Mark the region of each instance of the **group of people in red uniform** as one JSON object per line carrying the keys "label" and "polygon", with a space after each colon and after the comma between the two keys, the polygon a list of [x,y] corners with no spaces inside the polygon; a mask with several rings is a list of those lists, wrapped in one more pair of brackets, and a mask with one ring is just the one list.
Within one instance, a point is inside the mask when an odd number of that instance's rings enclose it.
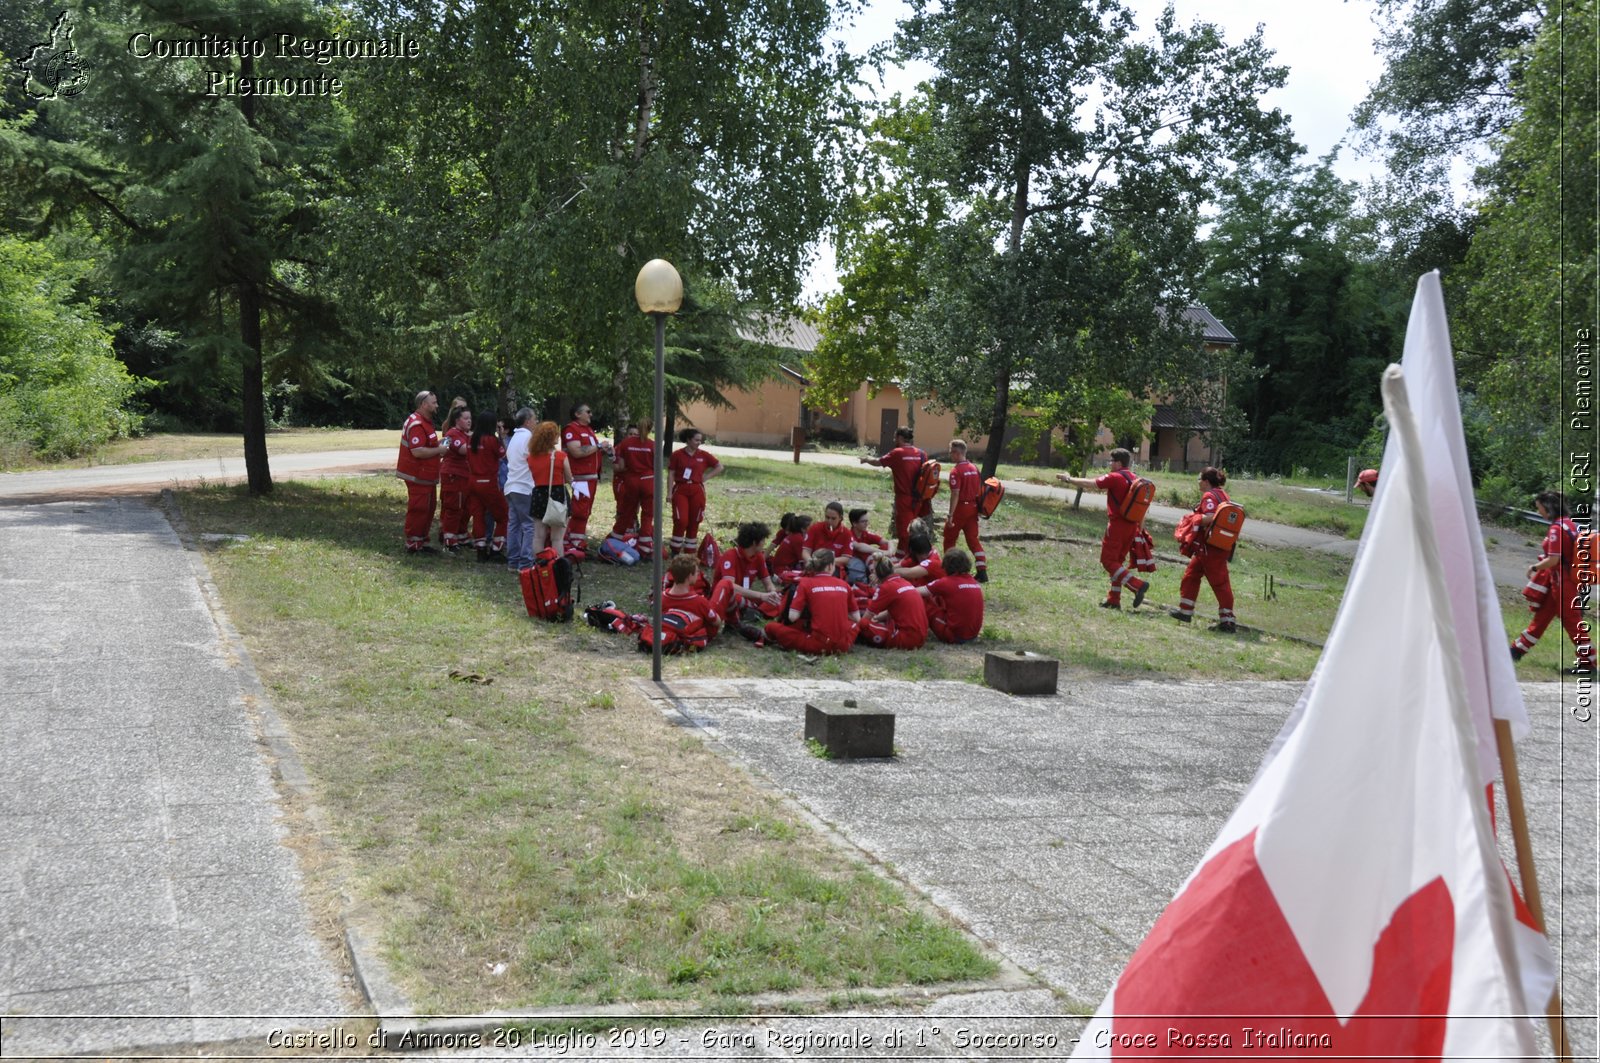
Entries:
{"label": "group of people in red uniform", "polygon": [[[922,562],[896,559],[883,548],[885,541],[866,530],[864,513],[855,510],[851,526],[844,524],[842,505],[830,503],[825,521],[805,524],[785,513],[787,532],[769,553],[766,548],[771,529],[759,521],[740,525],[734,544],[721,552],[709,575],[692,552],[673,556],[663,597],[664,613],[680,612],[679,621],[692,623],[709,638],[728,628],[750,640],[813,655],[842,654],[856,645],[908,650],[921,648],[930,633],[943,642],[957,644],[976,638],[983,628],[984,589],[971,576],[971,558],[958,548],[940,559],[929,550],[927,526],[915,521],[908,531],[908,542],[922,541]],[[862,556],[861,578],[852,582],[851,556],[835,552],[834,545]],[[856,550],[866,544],[870,553]]]}

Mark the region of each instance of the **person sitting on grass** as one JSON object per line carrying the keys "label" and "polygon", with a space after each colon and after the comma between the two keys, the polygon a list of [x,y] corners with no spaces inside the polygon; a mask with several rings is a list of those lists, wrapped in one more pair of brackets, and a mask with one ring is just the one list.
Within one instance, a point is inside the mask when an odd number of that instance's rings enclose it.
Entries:
{"label": "person sitting on grass", "polygon": [[929,628],[942,642],[960,644],[978,637],[982,630],[984,613],[984,598],[982,586],[970,575],[972,568],[970,556],[963,550],[955,548],[944,557],[944,566],[947,574],[918,589],[926,600]]}
{"label": "person sitting on grass", "polygon": [[691,630],[697,625],[703,627],[706,639],[714,638],[722,626],[722,618],[702,591],[704,584],[698,560],[693,554],[680,554],[671,558],[668,564],[669,584],[663,596],[662,605],[664,625],[673,613]]}
{"label": "person sitting on grass", "polygon": [[868,525],[869,509],[859,508],[850,511],[848,515],[851,538],[851,555],[846,567],[845,578],[852,584],[865,583],[869,578],[872,559],[877,552],[888,550],[888,543],[884,538],[871,532]]}
{"label": "person sitting on grass", "polygon": [[773,620],[766,625],[765,636],[785,648],[813,655],[847,653],[855,641],[858,614],[852,612],[850,587],[832,574],[835,562],[833,552],[825,548],[814,551],[784,620]]}
{"label": "person sitting on grass", "polygon": [[946,572],[939,555],[932,550],[932,537],[925,523],[918,520],[911,523],[908,536],[908,556],[894,569],[894,574],[917,586],[925,585],[944,576]]}
{"label": "person sitting on grass", "polygon": [[804,562],[802,555],[807,535],[812,519],[808,514],[784,513],[780,520],[778,536],[768,560],[769,569],[781,582],[794,583],[802,573]]}
{"label": "person sitting on grass", "polygon": [[[714,577],[715,584],[711,600],[718,613],[730,624],[743,629],[740,621],[746,609],[765,611],[766,615],[776,617],[781,598],[769,573],[763,547],[770,534],[769,526],[760,522],[748,522],[739,526],[734,545],[721,553]],[[753,641],[760,636],[759,629],[754,629],[754,634],[745,635]]]}
{"label": "person sitting on grass", "polygon": [[872,581],[878,592],[867,606],[858,628],[858,644],[889,649],[918,649],[924,644],[928,631],[927,611],[918,589],[902,577],[894,574],[894,561],[885,551],[874,555],[870,563]]}

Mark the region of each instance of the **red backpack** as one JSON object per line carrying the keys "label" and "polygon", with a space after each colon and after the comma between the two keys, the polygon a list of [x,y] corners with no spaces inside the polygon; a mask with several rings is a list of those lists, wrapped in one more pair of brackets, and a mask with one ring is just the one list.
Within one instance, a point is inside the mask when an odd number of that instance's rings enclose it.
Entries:
{"label": "red backpack", "polygon": [[711,533],[707,532],[696,550],[696,555],[704,570],[708,573],[716,573],[721,553],[718,542]]}
{"label": "red backpack", "polygon": [[1128,470],[1123,470],[1129,481],[1129,489],[1123,499],[1119,514],[1124,519],[1134,524],[1142,523],[1154,498],[1157,486],[1149,479],[1135,476]]}
{"label": "red backpack", "polygon": [[913,486],[913,497],[919,501],[931,501],[936,495],[940,486],[942,470],[940,465],[937,461],[930,459],[925,459],[919,468]]}
{"label": "red backpack", "polygon": [[1005,496],[1005,488],[1003,484],[998,478],[990,477],[984,481],[977,503],[977,507],[980,517],[987,518],[991,516]]}
{"label": "red backpack", "polygon": [[1242,506],[1231,500],[1220,504],[1215,511],[1206,542],[1207,547],[1231,552],[1237,544],[1246,515]]}
{"label": "red backpack", "polygon": [[[696,613],[668,608],[662,615],[662,653],[672,654],[702,650],[708,645],[710,634],[703,618]],[[647,622],[639,631],[639,650],[644,651],[651,650],[654,640],[653,624]]]}
{"label": "red backpack", "polygon": [[572,619],[574,595],[574,565],[553,549],[545,548],[535,557],[532,565],[519,573],[522,595],[529,617],[540,618],[556,622],[568,622]]}

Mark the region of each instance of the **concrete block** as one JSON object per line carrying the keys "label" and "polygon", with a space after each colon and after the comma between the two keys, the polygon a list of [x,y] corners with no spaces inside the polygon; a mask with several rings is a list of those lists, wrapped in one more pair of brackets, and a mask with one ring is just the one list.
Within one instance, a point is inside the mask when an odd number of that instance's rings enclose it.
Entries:
{"label": "concrete block", "polygon": [[1053,695],[1057,692],[1059,660],[1026,651],[992,651],[985,654],[985,685],[1010,694],[1024,696]]}
{"label": "concrete block", "polygon": [[832,757],[838,759],[884,758],[893,756],[895,714],[884,710],[872,703],[859,703],[856,699],[849,698],[838,701],[806,702],[805,739],[818,742]]}

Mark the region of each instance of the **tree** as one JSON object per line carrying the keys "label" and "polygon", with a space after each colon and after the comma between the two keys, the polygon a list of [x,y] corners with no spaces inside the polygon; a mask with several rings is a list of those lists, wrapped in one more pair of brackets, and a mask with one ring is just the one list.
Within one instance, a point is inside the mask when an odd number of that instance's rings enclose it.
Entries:
{"label": "tree", "polygon": [[1087,377],[1141,394],[1156,382],[1182,375],[1181,364],[1199,357],[1196,337],[1160,307],[1186,304],[1198,266],[1195,235],[1199,210],[1221,171],[1262,154],[1286,157],[1293,150],[1282,114],[1261,110],[1259,97],[1284,81],[1257,34],[1240,45],[1229,46],[1211,24],[1179,27],[1170,8],[1156,23],[1153,42],[1135,41],[1131,16],[1113,0],[1050,0],[1025,6],[993,0],[915,0],[897,38],[904,56],[926,59],[938,69],[930,84],[938,175],[966,206],[940,227],[940,239],[926,266],[927,301],[901,328],[910,381],[933,390],[967,424],[984,426],[991,441],[983,472],[994,474],[1014,397],[1033,388],[1045,395],[1063,381]]}
{"label": "tree", "polygon": [[[248,487],[258,495],[272,490],[265,438],[264,361],[269,342],[291,350],[333,329],[331,309],[312,283],[321,265],[317,241],[319,184],[327,179],[329,154],[337,132],[328,95],[262,95],[267,80],[314,84],[327,73],[308,58],[280,57],[268,43],[280,32],[315,38],[329,34],[302,0],[165,0],[143,3],[85,0],[72,8],[79,21],[75,40],[90,72],[81,94],[68,103],[57,101],[51,114],[87,154],[58,178],[84,202],[94,202],[113,227],[115,285],[150,319],[179,333],[186,361],[211,379],[224,366],[237,365]],[[198,32],[218,40],[264,42],[259,54],[247,47],[204,59],[140,57],[129,42],[140,32],[152,39],[192,39]],[[61,148],[38,143],[38,151],[61,153]]]}
{"label": "tree", "polygon": [[900,322],[928,298],[922,269],[935,248],[939,227],[949,221],[950,201],[931,164],[933,106],[925,94],[904,101],[897,93],[871,122],[862,163],[838,216],[834,241],[841,288],[824,299],[815,316],[821,338],[805,366],[811,381],[806,401],[820,407],[838,407],[864,381],[872,381],[872,393],[905,372],[900,348]]}
{"label": "tree", "polygon": [[1333,175],[1330,157],[1315,167],[1268,163],[1237,174],[1225,181],[1220,213],[1205,245],[1208,261],[1202,297],[1239,338],[1239,351],[1253,359],[1252,373],[1230,372],[1231,407],[1247,413],[1250,437],[1233,452],[1234,460],[1263,471],[1288,471],[1301,466],[1321,472],[1343,468],[1346,456],[1360,445],[1380,407],[1378,385],[1383,366],[1398,357],[1411,283],[1399,287],[1379,257],[1375,240],[1354,214],[1356,188]]}
{"label": "tree", "polygon": [[672,260],[691,287],[727,284],[745,304],[783,306],[796,299],[806,250],[840,198],[838,162],[853,106],[847,88],[855,63],[824,43],[832,14],[827,0],[743,0],[662,4],[607,0],[404,4],[371,0],[364,12],[374,31],[461,44],[428,50],[412,65],[369,68],[350,99],[358,122],[371,132],[360,155],[372,178],[377,208],[347,214],[346,246],[366,248],[368,304],[404,342],[482,353],[502,382],[503,402],[529,381],[548,391],[595,395],[619,414],[635,400],[650,359],[650,328],[631,301],[633,278],[644,261],[657,256]]}
{"label": "tree", "polygon": [[[1506,132],[1495,164],[1479,171],[1484,198],[1466,261],[1451,286],[1457,311],[1452,319],[1460,376],[1492,426],[1483,465],[1493,470],[1492,490],[1511,499],[1551,486],[1553,460],[1566,464],[1572,451],[1592,452],[1594,418],[1572,420],[1581,396],[1593,378],[1576,361],[1581,329],[1588,329],[1587,357],[1591,359],[1597,322],[1595,235],[1599,224],[1593,192],[1597,181],[1597,113],[1595,41],[1600,30],[1594,2],[1564,2],[1550,14],[1523,60],[1526,76],[1516,85],[1517,116]],[[1574,446],[1562,445],[1563,436],[1584,440]]]}
{"label": "tree", "polygon": [[47,245],[0,235],[0,455],[19,446],[47,458],[76,456],[136,429],[139,419],[127,406],[147,382],[133,377],[113,355],[110,335],[90,306],[77,299],[73,287],[84,271],[84,264],[61,261]]}

